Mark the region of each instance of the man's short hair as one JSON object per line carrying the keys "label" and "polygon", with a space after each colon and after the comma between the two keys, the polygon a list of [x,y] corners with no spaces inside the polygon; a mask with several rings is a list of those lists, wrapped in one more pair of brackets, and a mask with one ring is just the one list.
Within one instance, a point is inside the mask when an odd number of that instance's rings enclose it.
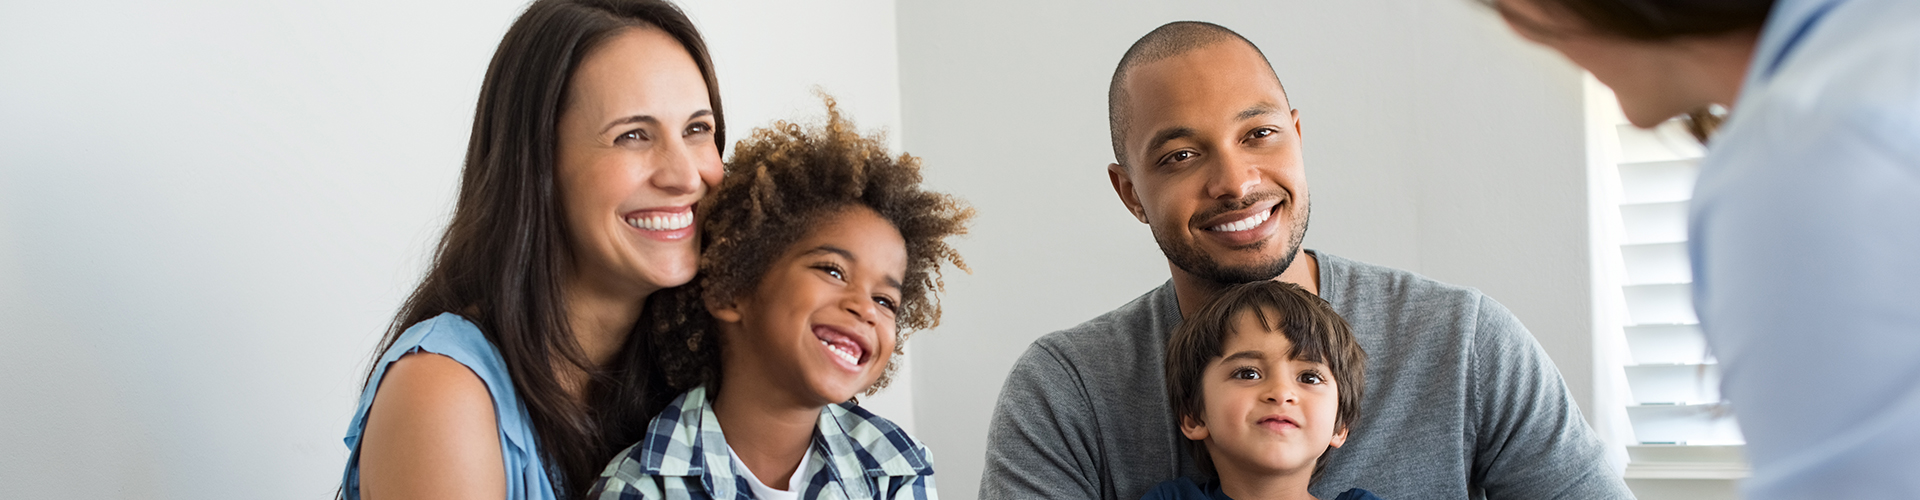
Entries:
{"label": "man's short hair", "polygon": [[[1216,24],[1197,21],[1178,21],[1162,25],[1137,40],[1122,57],[1113,75],[1109,89],[1109,121],[1116,162],[1124,166],[1130,166],[1123,143],[1129,128],[1127,94],[1125,80],[1134,68],[1183,54],[1222,42],[1236,40],[1250,47],[1266,61],[1264,54],[1257,46],[1236,32]],[[1277,84],[1280,80],[1267,60],[1269,73],[1273,73]],[[1284,97],[1285,93],[1284,85],[1280,85]]]}
{"label": "man's short hair", "polygon": [[[1289,358],[1326,364],[1336,385],[1337,401],[1335,429],[1350,429],[1359,416],[1365,381],[1365,353],[1352,334],[1349,325],[1326,301],[1294,284],[1270,280],[1232,285],[1177,327],[1168,345],[1165,363],[1165,383],[1176,423],[1188,418],[1203,422],[1205,404],[1203,386],[1205,370],[1211,361],[1223,356],[1226,342],[1232,334],[1278,333],[1284,335],[1291,344]],[[1217,474],[1204,441],[1189,440],[1186,447],[1203,472],[1209,475]],[[1253,313],[1266,332],[1234,332],[1235,317],[1244,312]],[[1312,477],[1317,479],[1324,469],[1325,452],[1316,461]]]}

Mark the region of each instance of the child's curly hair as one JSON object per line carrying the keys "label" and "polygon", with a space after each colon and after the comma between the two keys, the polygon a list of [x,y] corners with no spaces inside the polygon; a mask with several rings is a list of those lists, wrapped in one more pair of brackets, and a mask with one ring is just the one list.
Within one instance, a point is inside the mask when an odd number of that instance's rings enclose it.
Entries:
{"label": "child's curly hair", "polygon": [[[698,277],[687,285],[655,293],[645,309],[658,368],[672,387],[683,391],[703,384],[719,389],[721,338],[702,300],[724,303],[751,291],[786,250],[820,224],[820,218],[854,206],[867,206],[899,231],[906,244],[907,264],[898,311],[894,354],[901,354],[907,336],[914,330],[937,327],[941,310],[936,294],[944,288],[939,267],[944,261],[968,271],[959,254],[945,242],[946,237],[964,234],[975,211],[953,196],[921,189],[920,158],[909,155],[890,156],[883,134],[861,135],[831,97],[821,93],[827,112],[826,123],[812,127],[781,120],[740,142],[726,168],[726,177],[697,208],[703,246]],[[891,360],[879,379],[865,393],[870,395],[889,384],[897,363]]]}

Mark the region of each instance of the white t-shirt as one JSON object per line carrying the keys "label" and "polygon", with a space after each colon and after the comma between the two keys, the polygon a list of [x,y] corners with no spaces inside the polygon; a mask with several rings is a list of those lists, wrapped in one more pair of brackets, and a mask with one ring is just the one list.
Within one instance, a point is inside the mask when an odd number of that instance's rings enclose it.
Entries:
{"label": "white t-shirt", "polygon": [[788,480],[787,484],[778,489],[768,486],[755,475],[739,458],[737,453],[729,446],[729,456],[733,464],[747,479],[754,498],[765,500],[798,500],[798,491],[792,487],[795,483],[804,484],[800,479],[801,474],[806,470],[811,458],[811,450],[805,453]]}

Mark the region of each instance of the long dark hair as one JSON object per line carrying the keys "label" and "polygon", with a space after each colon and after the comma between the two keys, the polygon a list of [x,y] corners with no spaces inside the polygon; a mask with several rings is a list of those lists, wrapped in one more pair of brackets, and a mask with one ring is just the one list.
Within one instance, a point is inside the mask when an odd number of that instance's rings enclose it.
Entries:
{"label": "long dark hair", "polygon": [[[1594,33],[1648,42],[1661,42],[1688,37],[1711,36],[1747,31],[1758,31],[1764,26],[1776,0],[1481,0],[1497,9],[1508,20],[1539,32],[1551,32],[1555,30],[1529,22],[1524,16],[1511,15],[1504,2],[1528,1],[1545,9],[1577,18],[1584,28]],[[1707,106],[1687,112],[1684,118],[1688,131],[1704,143],[1727,116]]]}
{"label": "long dark hair", "polygon": [[[706,83],[715,125],[715,146],[723,149],[725,128],[716,78],[705,43],[689,19],[676,6],[663,0],[538,0],[509,28],[489,65],[481,89],[455,211],[437,249],[429,272],[395,317],[376,353],[376,361],[408,326],[451,311],[473,322],[501,352],[516,392],[527,409],[542,457],[560,498],[582,496],[614,453],[640,438],[652,412],[672,396],[651,362],[645,335],[630,335],[608,366],[596,367],[585,359],[566,319],[561,285],[571,264],[566,228],[555,182],[556,128],[573,73],[588,52],[626,29],[652,26],[678,40],[696,62]],[[568,364],[588,373],[586,405],[568,395],[557,371]]]}

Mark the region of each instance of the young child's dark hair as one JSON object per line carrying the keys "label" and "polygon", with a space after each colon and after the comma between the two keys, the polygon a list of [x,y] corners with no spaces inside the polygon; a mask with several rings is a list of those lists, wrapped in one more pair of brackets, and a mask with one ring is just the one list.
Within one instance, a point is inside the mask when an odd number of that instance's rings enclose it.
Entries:
{"label": "young child's dark hair", "polygon": [[[1293,359],[1326,364],[1336,385],[1337,396],[1336,429],[1350,429],[1359,416],[1365,378],[1365,354],[1351,333],[1349,325],[1326,301],[1294,284],[1266,280],[1231,286],[1177,327],[1169,342],[1165,364],[1165,379],[1170,403],[1177,423],[1186,418],[1204,422],[1203,375],[1210,362],[1223,356],[1226,342],[1232,334],[1278,333],[1284,335],[1292,345],[1288,356]],[[1187,449],[1201,469],[1208,475],[1217,474],[1204,441],[1189,440]],[[1234,332],[1235,319],[1242,312],[1253,313],[1266,332]],[[1316,460],[1312,477],[1318,478],[1324,469],[1325,454]]]}
{"label": "young child's dark hair", "polygon": [[[899,231],[906,245],[907,262],[898,310],[894,355],[901,353],[911,331],[938,326],[941,308],[935,294],[943,288],[939,267],[943,262],[967,270],[958,253],[944,241],[947,237],[964,234],[974,211],[958,198],[921,189],[920,159],[906,154],[890,156],[883,134],[861,135],[831,97],[822,95],[828,116],[824,124],[808,126],[780,120],[739,143],[725,170],[725,179],[698,205],[697,218],[703,240],[698,277],[687,285],[654,293],[645,310],[652,350],[667,384],[680,391],[705,384],[719,391],[721,337],[702,300],[722,303],[753,291],[775,260],[819,225],[822,218],[856,206],[868,207]],[[887,386],[896,367],[892,360],[867,394]]]}

